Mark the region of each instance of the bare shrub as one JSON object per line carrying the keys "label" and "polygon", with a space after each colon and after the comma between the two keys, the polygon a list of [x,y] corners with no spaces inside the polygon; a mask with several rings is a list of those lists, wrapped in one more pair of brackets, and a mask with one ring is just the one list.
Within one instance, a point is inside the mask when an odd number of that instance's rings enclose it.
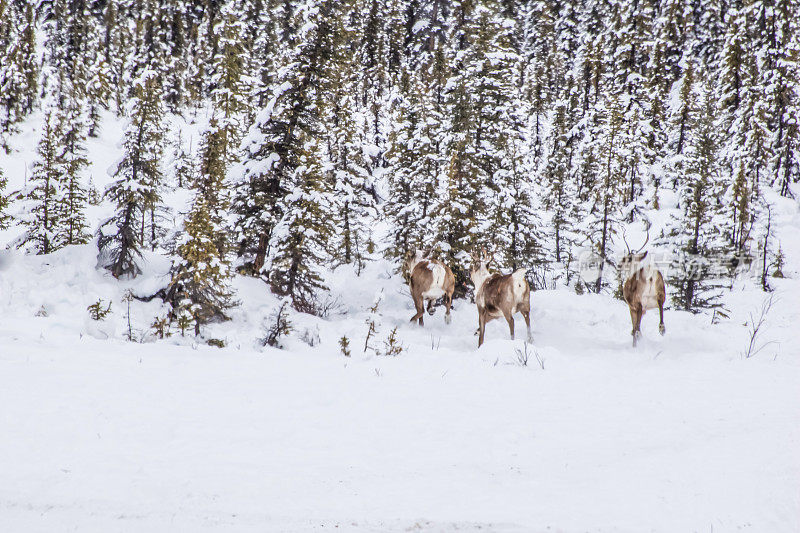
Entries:
{"label": "bare shrub", "polygon": [[750,312],[749,329],[749,341],[746,350],[742,351],[743,358],[750,358],[756,355],[766,347],[771,344],[775,344],[775,341],[762,342],[761,337],[765,328],[767,316],[775,302],[774,294],[770,294],[767,298],[763,300],[758,310],[754,313]]}
{"label": "bare shrub", "polygon": [[278,308],[272,312],[266,320],[264,325],[265,329],[265,335],[261,340],[262,346],[268,346],[282,348],[281,338],[289,334],[292,330],[292,325],[288,318],[288,312],[289,300],[284,300]]}

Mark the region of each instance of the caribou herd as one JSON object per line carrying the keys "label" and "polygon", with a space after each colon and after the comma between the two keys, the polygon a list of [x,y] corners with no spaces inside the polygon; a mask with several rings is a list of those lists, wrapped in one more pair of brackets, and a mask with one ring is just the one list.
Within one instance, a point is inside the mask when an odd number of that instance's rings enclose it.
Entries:
{"label": "caribou herd", "polygon": [[[532,341],[530,318],[530,287],[525,277],[526,269],[519,269],[507,274],[489,272],[489,266],[493,261],[493,256],[484,249],[472,254],[470,277],[474,287],[474,297],[478,312],[478,346],[483,345],[486,323],[502,316],[508,323],[511,340],[515,337],[514,315],[519,312],[525,320],[528,341]],[[647,310],[658,308],[660,317],[659,331],[662,336],[665,332],[663,309],[665,298],[665,285],[662,275],[652,261],[645,263],[647,252],[640,253],[649,240],[649,230],[644,245],[633,253],[625,240],[627,252],[619,263],[619,270],[624,279],[623,298],[629,307],[632,325],[631,333],[634,347],[641,336],[641,318]],[[443,296],[445,309],[445,323],[450,324],[453,295],[455,288],[455,278],[451,269],[441,261],[431,258],[432,249],[425,252],[413,249],[408,253],[404,268],[409,277],[409,287],[416,311],[411,320],[422,326],[426,300],[428,304],[428,313],[433,315],[435,303]]]}

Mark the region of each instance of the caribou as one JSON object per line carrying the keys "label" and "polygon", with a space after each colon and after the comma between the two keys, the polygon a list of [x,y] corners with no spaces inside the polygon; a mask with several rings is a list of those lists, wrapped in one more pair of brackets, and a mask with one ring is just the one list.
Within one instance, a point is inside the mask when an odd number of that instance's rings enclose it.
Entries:
{"label": "caribou", "polygon": [[424,325],[423,319],[426,299],[428,303],[428,313],[432,315],[434,311],[433,304],[444,295],[445,311],[445,322],[450,325],[453,293],[455,289],[455,278],[450,268],[441,261],[429,258],[431,249],[424,253],[419,250],[413,249],[409,252],[406,262],[405,267],[410,277],[409,287],[416,310],[416,314],[411,318],[411,322],[418,321],[420,326]]}
{"label": "caribou", "polygon": [[530,288],[525,278],[526,269],[519,269],[509,274],[490,273],[487,266],[494,259],[482,248],[480,255],[472,254],[473,263],[470,273],[471,279],[475,287],[475,301],[478,309],[479,331],[478,348],[483,344],[486,323],[496,318],[504,317],[509,325],[511,339],[514,340],[514,314],[518,312],[522,314],[527,328],[527,339],[531,341],[530,318]]}
{"label": "caribou", "polygon": [[641,253],[649,240],[649,225],[645,242],[636,252],[632,252],[623,233],[623,240],[627,249],[627,253],[620,262],[620,271],[625,279],[623,287],[623,298],[629,307],[632,324],[633,347],[637,346],[637,341],[641,334],[640,328],[642,317],[648,309],[658,308],[660,317],[659,331],[661,335],[665,335],[665,330],[663,308],[665,300],[665,285],[662,275],[651,259],[646,265],[642,263],[647,256],[647,252]]}

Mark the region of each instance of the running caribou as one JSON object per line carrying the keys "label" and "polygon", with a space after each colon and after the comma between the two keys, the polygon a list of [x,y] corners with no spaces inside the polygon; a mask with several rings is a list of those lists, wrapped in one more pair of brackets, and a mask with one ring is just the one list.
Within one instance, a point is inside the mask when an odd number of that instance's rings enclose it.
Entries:
{"label": "running caribou", "polygon": [[420,326],[424,325],[423,320],[426,299],[428,303],[428,312],[431,316],[434,312],[433,303],[444,295],[445,311],[445,321],[448,325],[451,320],[452,297],[455,289],[455,278],[450,268],[440,261],[429,258],[432,249],[424,253],[419,250],[413,249],[409,252],[406,262],[405,267],[410,277],[409,287],[416,310],[416,314],[411,318],[411,322],[418,320]]}
{"label": "running caribou", "polygon": [[632,252],[623,233],[623,238],[627,251],[620,263],[620,272],[625,280],[623,287],[623,297],[629,308],[631,317],[633,345],[635,347],[641,334],[640,328],[642,317],[647,310],[658,308],[660,317],[659,330],[660,334],[664,336],[665,330],[663,308],[665,300],[665,285],[662,275],[651,259],[646,265],[642,263],[647,256],[647,252],[641,253],[649,240],[649,227],[648,225],[646,241],[636,252]]}
{"label": "running caribou", "polygon": [[514,340],[514,314],[519,311],[525,320],[527,331],[527,339],[531,341],[530,318],[530,289],[525,277],[526,269],[519,269],[509,274],[489,273],[488,264],[494,260],[483,248],[479,255],[472,254],[473,263],[470,274],[471,279],[475,287],[475,301],[478,309],[479,331],[478,347],[483,343],[486,323],[496,318],[504,317],[509,325],[511,339]]}

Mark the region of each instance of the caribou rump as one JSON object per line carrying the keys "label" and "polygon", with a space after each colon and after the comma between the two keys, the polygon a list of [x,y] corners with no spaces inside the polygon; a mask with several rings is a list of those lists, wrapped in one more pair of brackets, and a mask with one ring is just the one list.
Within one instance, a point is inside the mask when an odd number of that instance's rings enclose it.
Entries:
{"label": "caribou rump", "polygon": [[516,312],[521,313],[526,323],[528,341],[531,341],[530,318],[530,288],[525,278],[526,269],[519,269],[507,275],[489,273],[488,266],[492,259],[483,248],[480,255],[473,255],[473,264],[471,268],[470,276],[475,288],[475,302],[478,308],[479,334],[478,346],[483,345],[486,323],[496,318],[504,317],[508,323],[512,341],[515,333],[514,316]]}
{"label": "caribou rump", "polygon": [[423,317],[425,309],[425,301],[428,301],[428,313],[432,315],[434,311],[433,303],[444,295],[445,313],[445,321],[448,325],[451,321],[452,298],[455,287],[455,278],[450,268],[442,262],[428,257],[431,251],[424,253],[419,250],[412,249],[409,253],[405,266],[410,278],[409,285],[411,294],[416,310],[415,315],[411,318],[411,322],[418,321],[420,327],[424,325]]}

